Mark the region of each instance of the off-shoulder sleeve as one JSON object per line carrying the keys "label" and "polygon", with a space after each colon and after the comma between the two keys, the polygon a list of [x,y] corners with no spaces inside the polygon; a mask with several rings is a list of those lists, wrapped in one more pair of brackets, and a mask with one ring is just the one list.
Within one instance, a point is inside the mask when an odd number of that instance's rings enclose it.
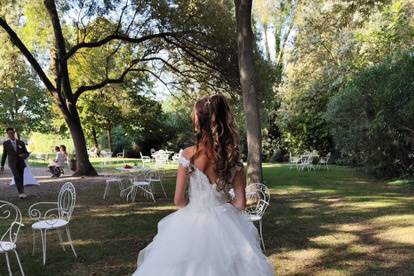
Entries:
{"label": "off-shoulder sleeve", "polygon": [[181,165],[186,168],[188,168],[190,164],[190,161],[183,156],[182,154],[182,152],[178,158],[178,162],[180,166]]}

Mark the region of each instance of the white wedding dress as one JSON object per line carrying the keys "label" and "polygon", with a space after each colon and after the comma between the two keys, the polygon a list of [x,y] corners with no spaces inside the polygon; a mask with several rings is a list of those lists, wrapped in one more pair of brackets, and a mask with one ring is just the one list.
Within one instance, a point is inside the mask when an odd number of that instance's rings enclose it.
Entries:
{"label": "white wedding dress", "polygon": [[[24,174],[23,178],[24,186],[39,185],[39,183],[34,177],[31,171],[31,169],[27,160],[25,160],[26,166],[24,169]],[[12,176],[10,184],[10,186],[15,185],[14,177]]]}
{"label": "white wedding dress", "polygon": [[[169,215],[160,221],[158,225],[158,233],[147,247],[140,251],[138,258],[138,268],[133,275],[138,276],[274,276],[273,268],[261,250],[257,238],[257,229],[242,212],[226,201],[223,193],[217,191],[215,184],[210,184],[207,176],[195,167],[194,172],[190,174],[189,202],[187,206]],[[191,163],[181,156],[178,160],[181,165],[188,167]]]}

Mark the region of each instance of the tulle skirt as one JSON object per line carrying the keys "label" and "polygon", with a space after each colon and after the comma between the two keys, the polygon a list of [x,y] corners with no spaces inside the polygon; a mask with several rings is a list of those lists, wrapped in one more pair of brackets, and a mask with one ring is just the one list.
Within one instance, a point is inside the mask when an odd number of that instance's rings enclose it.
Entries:
{"label": "tulle skirt", "polygon": [[226,203],[221,205],[209,208],[194,208],[190,205],[162,219],[158,225],[158,233],[150,244],[139,253],[138,260],[138,268],[133,276],[271,276],[275,275],[273,268],[261,251],[257,237],[257,229],[240,211],[230,204]]}

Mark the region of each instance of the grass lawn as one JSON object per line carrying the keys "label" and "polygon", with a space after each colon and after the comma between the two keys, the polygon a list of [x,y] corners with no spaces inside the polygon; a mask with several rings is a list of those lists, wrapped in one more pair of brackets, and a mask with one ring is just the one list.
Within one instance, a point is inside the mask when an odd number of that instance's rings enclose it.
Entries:
{"label": "grass lawn", "polygon": [[[341,167],[332,167],[327,171],[300,172],[295,170],[289,170],[288,166],[268,164],[264,169],[266,184],[271,188],[272,201],[264,220],[264,233],[267,249],[266,254],[274,265],[278,275],[414,275],[414,191],[406,184],[398,182],[388,182],[371,179],[349,168]],[[78,190],[78,200],[71,227],[72,235],[79,258],[75,260],[68,247],[65,253],[58,244],[56,234],[50,232],[48,242],[48,258],[46,266],[42,266],[40,248],[35,255],[31,256],[32,240],[30,222],[27,218],[27,210],[29,205],[37,201],[55,201],[58,185],[51,184],[50,193],[40,198],[34,196],[25,201],[18,201],[14,198],[6,199],[16,203],[22,210],[25,226],[22,230],[18,244],[18,249],[27,275],[129,275],[135,270],[137,253],[151,241],[156,231],[158,221],[175,210],[171,201],[160,198],[156,204],[151,203],[139,198],[137,203],[127,203],[119,198],[113,189],[108,200],[102,200],[103,183],[94,183],[87,185],[88,179],[84,179]],[[175,182],[173,170],[166,179],[168,193],[172,197]],[[0,262],[0,275],[6,275],[4,257]],[[12,257],[12,265],[17,276],[17,265]]]}

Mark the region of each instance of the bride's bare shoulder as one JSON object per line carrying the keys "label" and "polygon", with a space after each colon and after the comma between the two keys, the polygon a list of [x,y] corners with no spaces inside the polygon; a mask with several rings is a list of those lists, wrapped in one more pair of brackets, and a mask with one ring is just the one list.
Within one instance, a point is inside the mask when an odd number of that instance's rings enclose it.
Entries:
{"label": "bride's bare shoulder", "polygon": [[182,156],[187,159],[190,159],[196,152],[196,146],[194,145],[189,147],[188,147],[183,150],[182,152]]}

